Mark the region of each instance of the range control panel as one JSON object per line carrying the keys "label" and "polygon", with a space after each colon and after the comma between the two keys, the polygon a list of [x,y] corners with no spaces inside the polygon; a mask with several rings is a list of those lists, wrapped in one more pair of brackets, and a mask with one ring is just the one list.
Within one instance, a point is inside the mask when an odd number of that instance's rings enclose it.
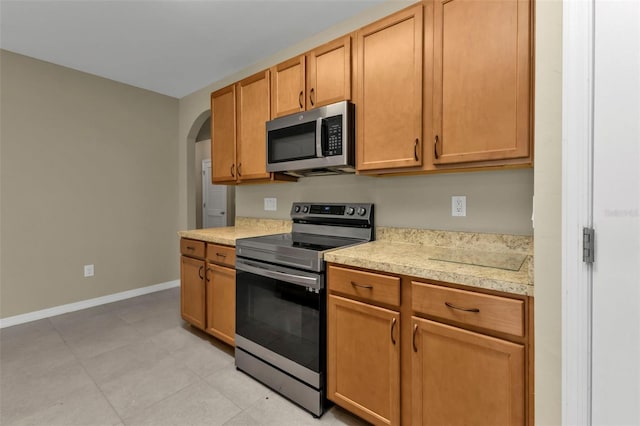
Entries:
{"label": "range control panel", "polygon": [[292,204],[291,215],[291,219],[302,219],[314,217],[337,218],[349,220],[350,218],[357,219],[368,219],[372,218],[373,212],[373,203],[315,203],[297,202]]}

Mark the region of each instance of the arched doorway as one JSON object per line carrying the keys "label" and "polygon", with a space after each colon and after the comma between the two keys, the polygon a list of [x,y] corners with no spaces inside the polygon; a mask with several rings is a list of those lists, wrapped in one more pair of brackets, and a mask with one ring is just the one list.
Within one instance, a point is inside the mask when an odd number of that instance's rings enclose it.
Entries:
{"label": "arched doorway", "polygon": [[[189,150],[193,152],[193,156],[189,155],[188,158],[192,158],[193,164],[188,165],[187,169],[192,175],[194,179],[193,192],[193,210],[195,214],[195,228],[199,229],[204,227],[206,221],[203,214],[203,207],[206,196],[211,194],[211,186],[207,180],[203,179],[206,171],[203,167],[203,162],[211,159],[211,114],[209,109],[200,115],[194,122],[191,128],[188,140]],[[235,216],[235,188],[232,186],[226,186],[226,201],[220,201],[227,206],[223,209],[226,217],[223,225],[230,226],[234,224]]]}

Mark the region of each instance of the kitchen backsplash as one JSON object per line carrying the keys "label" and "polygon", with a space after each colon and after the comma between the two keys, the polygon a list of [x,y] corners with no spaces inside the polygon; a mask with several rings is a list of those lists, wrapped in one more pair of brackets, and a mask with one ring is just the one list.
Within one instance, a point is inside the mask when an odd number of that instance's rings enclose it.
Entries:
{"label": "kitchen backsplash", "polygon": [[[526,235],[533,235],[531,216],[533,200],[533,169],[515,169],[510,170],[464,173],[455,173],[394,177],[374,177],[358,175],[344,175],[301,178],[298,182],[240,186],[236,187],[236,215],[240,217],[258,217],[278,219],[288,219],[293,201],[339,202],[354,201],[375,203],[376,226]],[[466,217],[451,217],[451,196],[466,196]],[[264,211],[264,197],[277,198],[277,211]]]}

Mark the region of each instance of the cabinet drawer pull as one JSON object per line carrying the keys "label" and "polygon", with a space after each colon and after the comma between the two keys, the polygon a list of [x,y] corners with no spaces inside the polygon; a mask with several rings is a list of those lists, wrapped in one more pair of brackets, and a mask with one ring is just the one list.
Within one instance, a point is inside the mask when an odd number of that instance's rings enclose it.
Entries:
{"label": "cabinet drawer pull", "polygon": [[218,253],[216,251],[216,256],[219,257],[226,258],[226,254]]}
{"label": "cabinet drawer pull", "polygon": [[418,329],[418,325],[416,324],[414,324],[412,336],[412,341],[413,351],[417,353],[418,349],[416,345],[416,336]]}
{"label": "cabinet drawer pull", "polygon": [[458,310],[466,312],[478,313],[481,311],[477,308],[465,308],[456,306],[448,302],[445,302],[445,305],[449,308]]}
{"label": "cabinet drawer pull", "polygon": [[235,168],[235,164],[232,164],[231,166],[230,173],[231,171],[231,176],[234,177],[235,177],[235,173],[234,172]]}
{"label": "cabinet drawer pull", "polygon": [[415,161],[419,161],[418,152],[419,139],[417,138],[415,139],[414,148],[414,157]]}
{"label": "cabinet drawer pull", "polygon": [[186,246],[187,251],[188,250],[193,250],[191,251],[195,250],[195,247],[191,246]]}
{"label": "cabinet drawer pull", "polygon": [[394,318],[392,320],[390,335],[391,333],[391,340],[393,345],[395,345],[396,344],[396,340],[394,338],[394,330],[398,319]]}
{"label": "cabinet drawer pull", "polygon": [[314,88],[311,88],[310,91],[310,99],[309,97],[311,105],[312,106],[314,106],[315,102],[314,101]]}
{"label": "cabinet drawer pull", "polygon": [[199,272],[198,273],[199,277],[201,280],[204,279],[204,275],[203,277],[202,273],[204,269],[204,266],[200,266],[199,268]]}
{"label": "cabinet drawer pull", "polygon": [[304,95],[303,91],[300,91],[299,96],[299,103],[300,109],[303,109],[303,95]]}
{"label": "cabinet drawer pull", "polygon": [[436,161],[439,157],[437,147],[439,139],[438,135],[436,135],[434,139],[434,154]]}
{"label": "cabinet drawer pull", "polygon": [[371,285],[365,285],[359,284],[353,281],[351,281],[351,285],[355,287],[358,287],[367,289],[371,289],[374,287]]}

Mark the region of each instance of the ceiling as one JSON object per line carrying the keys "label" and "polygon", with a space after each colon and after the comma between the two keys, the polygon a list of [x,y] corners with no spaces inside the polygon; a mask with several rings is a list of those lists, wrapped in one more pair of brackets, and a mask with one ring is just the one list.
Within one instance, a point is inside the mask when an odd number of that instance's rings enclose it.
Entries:
{"label": "ceiling", "polygon": [[0,0],[0,48],[178,98],[185,96],[248,66],[383,1],[379,0],[176,0],[169,1],[151,0],[42,0]]}

